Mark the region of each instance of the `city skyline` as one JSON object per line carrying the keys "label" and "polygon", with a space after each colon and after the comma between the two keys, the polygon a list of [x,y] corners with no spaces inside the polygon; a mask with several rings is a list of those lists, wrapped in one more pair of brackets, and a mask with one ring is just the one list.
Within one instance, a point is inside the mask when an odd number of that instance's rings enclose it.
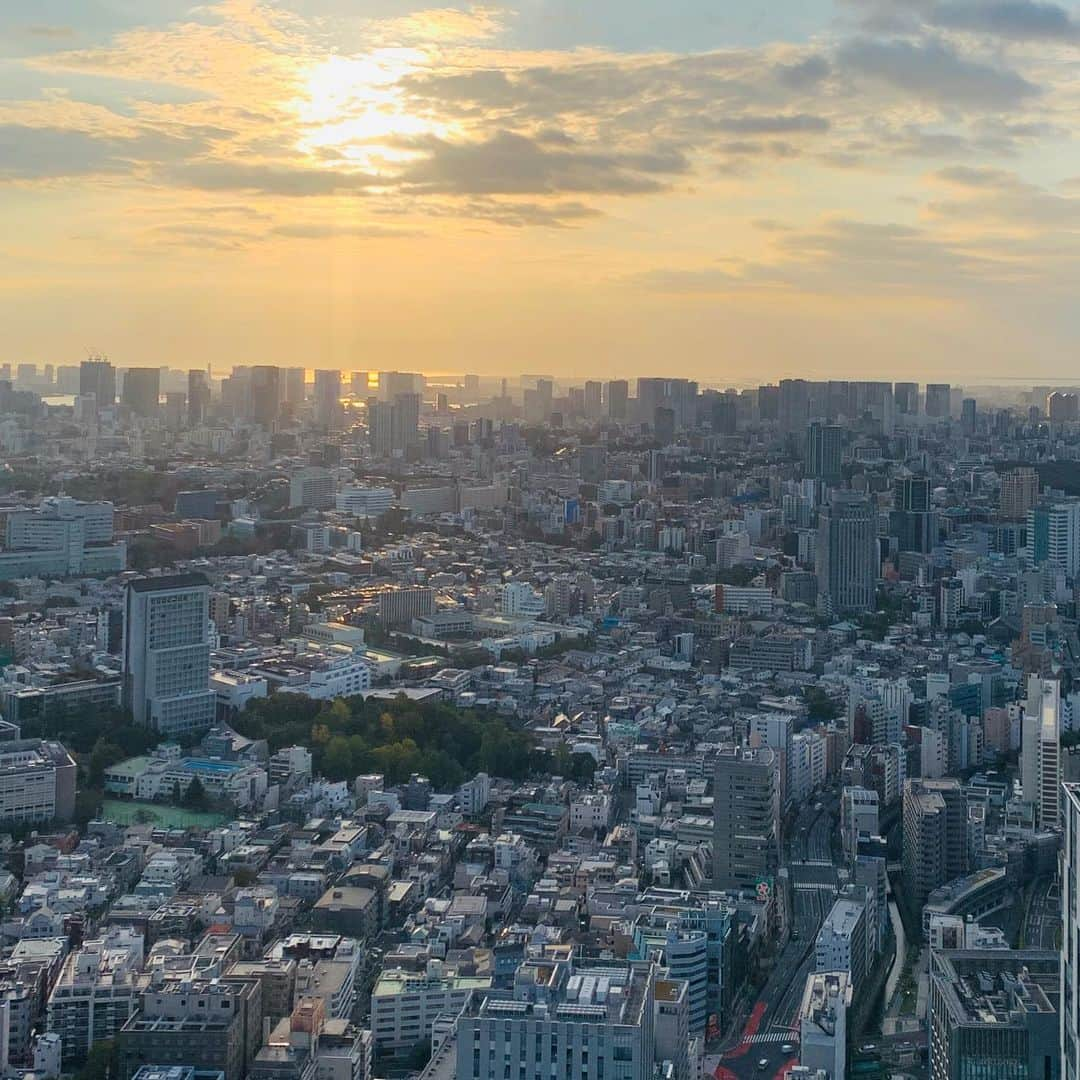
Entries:
{"label": "city skyline", "polygon": [[537,0],[506,8],[326,0],[118,5],[16,0],[0,13],[0,198],[9,222],[0,299],[11,359],[62,364],[101,346],[119,366],[214,367],[260,362],[316,368],[457,369],[492,375],[524,371],[638,377],[675,358],[680,375],[715,383],[854,376],[962,382],[1004,380],[1031,366],[1047,381],[1067,377],[1075,344],[1080,158],[1067,137],[1075,122],[1076,7],[1026,1],[777,3],[766,13],[698,2],[575,5]]}

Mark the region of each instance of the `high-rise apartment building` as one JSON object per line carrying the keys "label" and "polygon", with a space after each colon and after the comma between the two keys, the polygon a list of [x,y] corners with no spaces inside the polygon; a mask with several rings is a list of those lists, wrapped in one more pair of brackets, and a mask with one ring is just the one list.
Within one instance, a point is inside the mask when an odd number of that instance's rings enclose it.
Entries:
{"label": "high-rise apartment building", "polygon": [[926,384],[925,413],[928,418],[948,418],[951,413],[951,386],[947,384]]}
{"label": "high-rise apartment building", "polygon": [[717,758],[714,776],[713,831],[713,887],[717,889],[753,889],[764,883],[770,886],[778,865],[780,822],[779,764],[775,750],[769,747],[742,747],[730,745],[722,748]]}
{"label": "high-rise apartment building", "polygon": [[903,875],[907,900],[915,910],[921,909],[930,893],[941,885],[965,873],[968,866],[966,820],[966,806],[960,782],[955,779],[909,779],[904,782],[902,823],[903,827]]}
{"label": "high-rise apartment building", "polygon": [[306,375],[304,367],[290,367],[283,370],[283,399],[286,404],[292,407],[297,408],[304,404],[306,393]]}
{"label": "high-rise apartment building", "polygon": [[1040,487],[1038,472],[1033,468],[1026,465],[1005,472],[1001,476],[1000,511],[1002,517],[1011,520],[1025,520],[1030,511],[1038,503]]}
{"label": "high-rise apartment building", "polygon": [[603,383],[589,380],[584,384],[584,411],[586,416],[591,419],[599,418],[602,414],[602,395]]}
{"label": "high-rise apartment building", "polygon": [[837,425],[824,424],[819,421],[812,421],[807,427],[806,448],[806,463],[805,474],[809,477],[821,480],[830,485],[838,485],[842,479],[841,465],[843,448],[843,428]]}
{"label": "high-rise apartment building", "polygon": [[128,368],[124,374],[121,402],[136,415],[142,417],[154,417],[158,412],[160,396],[160,368]]}
{"label": "high-rise apartment building", "polygon": [[79,373],[79,396],[94,395],[98,409],[112,407],[116,401],[116,371],[111,363],[103,359],[92,359],[81,362]]}
{"label": "high-rise apartment building", "polygon": [[314,419],[316,424],[329,430],[335,430],[340,427],[342,414],[341,398],[342,394],[340,370],[317,370],[315,374],[314,391]]}
{"label": "high-rise apartment building", "polygon": [[1022,719],[1021,758],[1021,778],[1024,801],[1035,807],[1039,828],[1046,830],[1059,830],[1061,823],[1061,808],[1062,758],[1060,742],[1062,731],[1062,707],[1060,683],[1054,679],[1045,679],[1033,674],[1028,679],[1027,696]]}
{"label": "high-rise apartment building", "polygon": [[867,499],[854,493],[837,491],[820,514],[816,558],[820,606],[833,616],[868,612],[874,609],[879,563],[876,514]]}
{"label": "high-rise apartment building", "polygon": [[931,507],[930,484],[928,477],[912,475],[897,479],[894,483],[894,508],[890,515],[890,533],[897,538],[898,551],[928,553],[937,545],[938,533],[937,513]]}
{"label": "high-rise apartment building", "polygon": [[1027,512],[1027,558],[1036,567],[1048,562],[1073,578],[1080,574],[1080,499],[1071,499],[1066,501],[1036,505]]}
{"label": "high-rise apartment building", "polygon": [[216,693],[209,688],[209,583],[203,575],[193,573],[140,579],[129,583],[126,590],[123,653],[125,703],[138,724],[148,726],[171,738],[205,729],[213,723],[216,707]]}

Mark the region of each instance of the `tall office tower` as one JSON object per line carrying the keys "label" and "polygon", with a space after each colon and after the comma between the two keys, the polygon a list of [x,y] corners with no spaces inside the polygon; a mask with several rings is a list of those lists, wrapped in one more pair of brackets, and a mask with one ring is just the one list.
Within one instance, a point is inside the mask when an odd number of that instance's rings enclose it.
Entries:
{"label": "tall office tower", "polygon": [[902,863],[906,897],[914,910],[921,910],[932,890],[966,873],[968,866],[968,850],[966,820],[966,804],[959,779],[908,779],[904,782],[902,820],[903,834],[903,854]]}
{"label": "tall office tower", "polygon": [[628,418],[629,396],[629,384],[627,380],[612,380],[607,383],[607,412],[610,419],[624,421]]}
{"label": "tall office tower", "polygon": [[585,415],[591,419],[599,418],[602,414],[602,395],[603,383],[589,380],[584,384],[584,407]]}
{"label": "tall office tower", "polygon": [[733,395],[710,392],[701,398],[701,410],[702,418],[711,428],[715,435],[733,435],[737,433],[738,417],[738,399]]}
{"label": "tall office tower", "polygon": [[143,578],[129,583],[126,590],[123,659],[125,704],[131,711],[136,723],[149,727],[172,739],[207,728],[214,722],[217,695],[209,687],[209,583],[203,575],[191,573],[168,576]]}
{"label": "tall office tower", "polygon": [[233,366],[230,375],[221,380],[221,403],[236,418],[250,416],[250,410],[251,368],[246,366]]}
{"label": "tall office tower", "polygon": [[972,435],[976,432],[977,418],[977,401],[973,398],[964,398],[961,405],[961,420],[962,430],[965,435]]}
{"label": "tall office tower", "polygon": [[1076,422],[1080,417],[1080,399],[1076,394],[1057,391],[1047,396],[1047,416],[1051,423]]}
{"label": "tall office tower", "polygon": [[930,955],[927,1013],[929,1032],[929,1076],[935,1080],[959,1080],[1013,1078],[1031,1080],[1060,1080],[1062,1069],[1059,1044],[1060,1032],[1070,1021],[1062,1005],[1057,954],[1049,950],[996,948],[970,949],[932,949]]}
{"label": "tall office tower", "polygon": [[769,884],[777,869],[780,838],[779,764],[774,750],[768,747],[744,747],[729,745],[723,747],[718,755],[714,777],[713,874],[712,886],[716,889],[754,889],[764,882]]}
{"label": "tall office tower", "polygon": [[380,401],[372,396],[367,402],[367,410],[366,414],[370,449],[375,457],[389,457],[393,450],[393,427],[394,407],[392,403]]}
{"label": "tall office tower", "polygon": [[1048,563],[1062,570],[1070,577],[1076,577],[1080,570],[1080,500],[1072,499],[1061,502],[1038,505],[1029,510],[1027,517],[1027,557],[1035,567]]}
{"label": "tall office tower", "polygon": [[91,359],[81,363],[79,371],[79,396],[94,395],[98,408],[110,408],[116,403],[116,371],[111,363],[102,359]]}
{"label": "tall office tower", "polygon": [[805,430],[811,418],[810,403],[810,383],[801,379],[785,379],[780,382],[778,398],[778,419],[782,433],[797,433]]}
{"label": "tall office tower", "polygon": [[56,369],[56,393],[61,394],[78,394],[80,389],[80,374],[79,367],[74,365],[59,365]]}
{"label": "tall office tower", "polygon": [[128,368],[124,374],[121,402],[137,416],[146,417],[156,416],[159,408],[160,390],[160,368]]}
{"label": "tall office tower", "polygon": [[380,395],[383,399],[393,401],[398,395],[421,393],[425,383],[424,377],[420,374],[409,372],[388,371],[380,373]]}
{"label": "tall office tower", "polygon": [[1061,975],[1060,1023],[1060,1055],[1062,1075],[1070,1080],[1080,1080],[1080,937],[1080,783],[1065,783],[1062,790],[1063,808],[1063,830],[1062,859],[1060,868],[1062,927],[1059,963]]}
{"label": "tall office tower", "polygon": [[339,429],[341,422],[341,373],[336,370],[317,370],[315,374],[314,391],[314,417],[316,424],[329,430]]}
{"label": "tall office tower", "polygon": [[691,427],[696,418],[697,393],[698,389],[697,383],[683,379],[654,378],[639,378],[637,384],[639,418],[646,422],[653,422],[657,408],[666,408],[672,410],[677,429]]}
{"label": "tall office tower", "polygon": [[421,400],[419,393],[409,392],[397,394],[393,401],[391,417],[391,432],[392,448],[396,451],[406,451],[418,441],[419,423]]}
{"label": "tall office tower", "polygon": [[656,441],[663,447],[671,445],[675,440],[676,421],[675,410],[660,406],[654,409],[653,418],[653,428]]}
{"label": "tall office tower", "polygon": [[951,386],[947,384],[926,384],[925,413],[928,418],[945,418],[951,415]]}
{"label": "tall office tower", "polygon": [[305,369],[301,367],[290,367],[284,369],[283,396],[284,403],[294,408],[298,408],[303,405],[306,396]]}
{"label": "tall office tower", "polygon": [[905,476],[894,481],[894,508],[890,515],[890,534],[897,538],[899,551],[929,553],[937,545],[937,513],[931,508],[929,479],[924,476]]}
{"label": "tall office tower", "polygon": [[770,384],[759,386],[757,392],[757,415],[759,420],[765,422],[777,421],[779,417],[779,390],[778,386]]}
{"label": "tall office tower", "polygon": [[919,400],[919,384],[911,382],[899,382],[894,384],[894,399],[896,414],[901,415],[917,415]]}
{"label": "tall office tower", "polygon": [[818,577],[819,603],[833,617],[874,611],[876,584],[879,568],[879,552],[876,514],[868,500],[854,493],[837,491],[820,514],[816,555],[816,572]]}
{"label": "tall office tower", "polygon": [[655,1075],[654,1012],[654,965],[606,960],[593,968],[584,960],[526,958],[514,975],[512,991],[506,995],[470,994],[457,1022],[456,1080],[492,1080],[506,1075],[583,1080],[648,1080]]}
{"label": "tall office tower", "polygon": [[1043,679],[1033,674],[1028,679],[1027,695],[1022,721],[1021,758],[1021,776],[1024,801],[1035,807],[1039,829],[1058,830],[1061,826],[1060,788],[1063,779],[1060,741],[1062,729],[1062,708],[1060,683],[1053,679]]}
{"label": "tall office tower", "polygon": [[369,390],[368,375],[368,371],[353,371],[350,376],[350,395],[355,398],[366,400]]}
{"label": "tall office tower", "polygon": [[805,474],[809,477],[821,480],[832,487],[839,484],[843,478],[841,466],[843,442],[843,428],[836,425],[829,425],[813,420],[807,427],[806,448],[806,467]]}
{"label": "tall office tower", "polygon": [[250,414],[252,421],[268,431],[272,429],[279,418],[282,395],[280,372],[276,366],[268,365],[259,365],[251,367],[250,402]]}
{"label": "tall office tower", "polygon": [[187,414],[188,427],[195,427],[204,423],[207,417],[211,399],[210,377],[208,372],[200,369],[192,369],[188,373]]}

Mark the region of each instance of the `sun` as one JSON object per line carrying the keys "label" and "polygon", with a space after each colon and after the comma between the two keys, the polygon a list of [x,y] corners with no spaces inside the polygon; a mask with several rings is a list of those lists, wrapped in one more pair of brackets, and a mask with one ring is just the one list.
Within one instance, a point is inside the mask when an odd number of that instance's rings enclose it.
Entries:
{"label": "sun", "polygon": [[303,77],[300,93],[294,104],[303,131],[298,148],[309,157],[319,157],[324,164],[376,172],[411,159],[417,154],[407,144],[408,140],[430,135],[444,137],[452,133],[451,126],[412,112],[400,82],[421,67],[425,54],[411,48],[386,48],[355,56],[332,56],[312,66]]}

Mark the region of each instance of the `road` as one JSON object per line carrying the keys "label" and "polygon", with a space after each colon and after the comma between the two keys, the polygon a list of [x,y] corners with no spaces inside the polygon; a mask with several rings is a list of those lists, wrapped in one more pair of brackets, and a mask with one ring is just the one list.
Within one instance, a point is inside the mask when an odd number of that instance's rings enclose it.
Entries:
{"label": "road", "polygon": [[807,977],[814,969],[814,947],[816,935],[836,896],[838,877],[832,861],[833,846],[838,836],[839,794],[828,790],[800,810],[785,839],[785,860],[792,878],[794,903],[792,931],[780,952],[742,1030],[721,1055],[706,1059],[707,1072],[722,1080],[772,1080],[798,1060],[797,1017]]}
{"label": "road", "polygon": [[1023,943],[1025,947],[1039,949],[1055,949],[1059,947],[1061,928],[1061,899],[1059,886],[1056,879],[1046,878],[1036,881],[1024,921]]}

